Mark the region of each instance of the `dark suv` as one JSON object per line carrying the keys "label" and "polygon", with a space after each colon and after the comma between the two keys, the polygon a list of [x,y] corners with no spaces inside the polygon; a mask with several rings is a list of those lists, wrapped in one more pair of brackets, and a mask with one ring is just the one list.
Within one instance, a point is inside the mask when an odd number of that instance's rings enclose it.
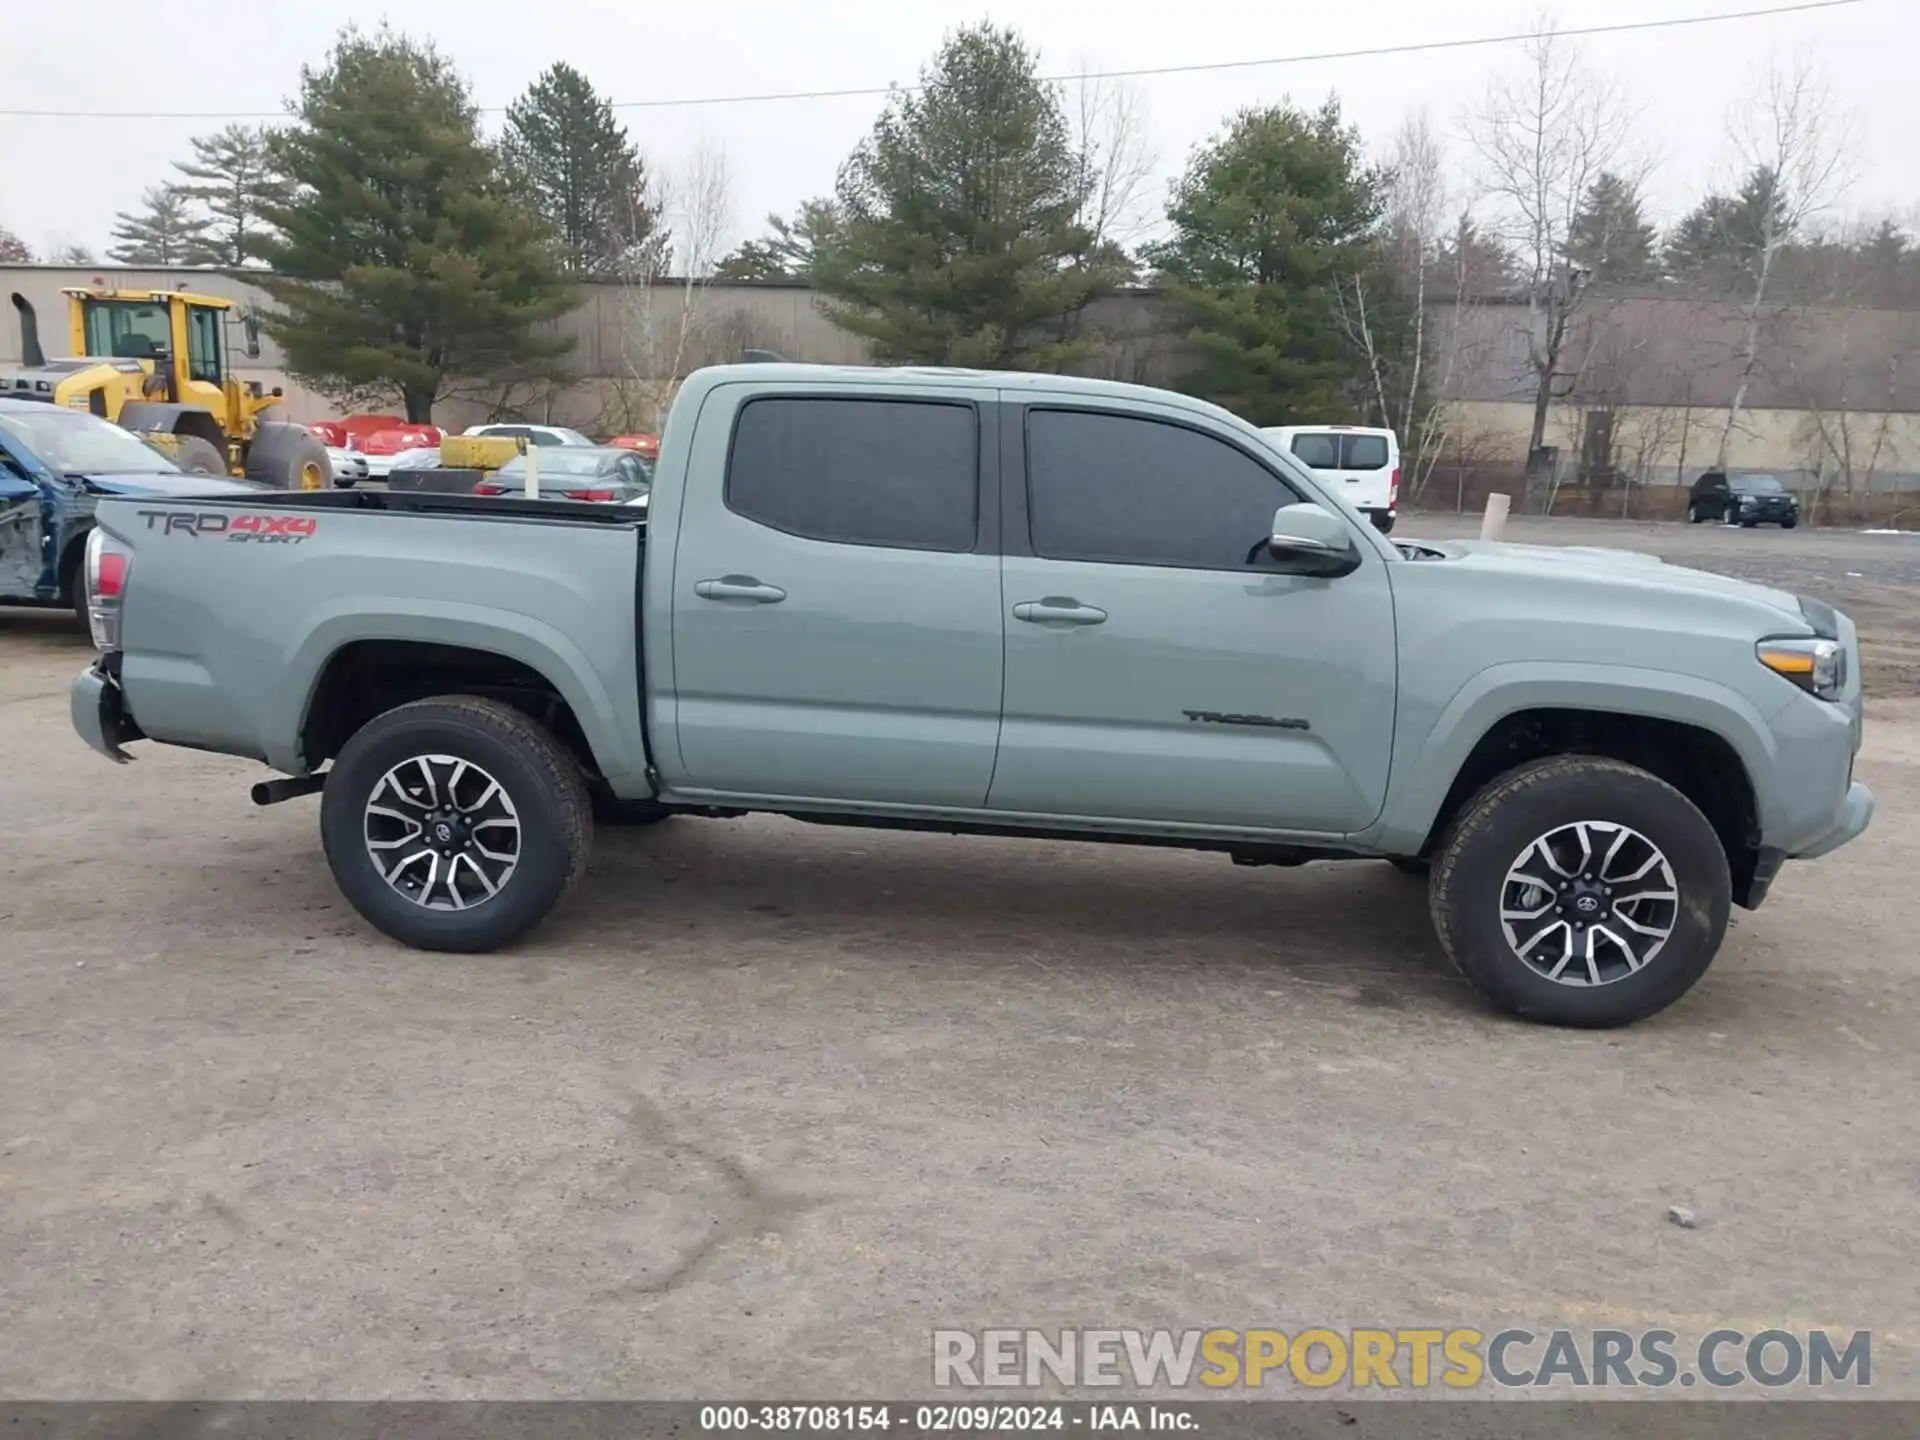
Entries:
{"label": "dark suv", "polygon": [[1691,488],[1687,519],[1693,523],[1711,520],[1751,527],[1763,523],[1774,523],[1790,530],[1797,525],[1799,517],[1797,500],[1774,475],[1766,474],[1731,474],[1714,471],[1703,473]]}

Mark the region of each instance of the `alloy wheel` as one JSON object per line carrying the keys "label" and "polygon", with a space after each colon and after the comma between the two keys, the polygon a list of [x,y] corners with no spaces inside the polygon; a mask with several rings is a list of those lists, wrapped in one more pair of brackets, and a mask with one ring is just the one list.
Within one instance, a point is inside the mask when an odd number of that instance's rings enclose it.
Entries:
{"label": "alloy wheel", "polygon": [[511,879],[521,854],[522,830],[517,810],[507,792],[492,775],[470,761],[441,753],[410,758],[387,771],[373,788],[364,809],[363,832],[366,848],[377,872],[391,889],[425,909],[465,910],[492,900]]}
{"label": "alloy wheel", "polygon": [[1499,900],[1502,930],[1515,956],[1541,976],[1555,983],[1583,987],[1610,984],[1637,974],[1655,960],[1672,935],[1678,918],[1679,892],[1672,866],[1659,846],[1636,829],[1615,823],[1593,820],[1568,823],[1535,838],[1520,853],[1506,873]]}

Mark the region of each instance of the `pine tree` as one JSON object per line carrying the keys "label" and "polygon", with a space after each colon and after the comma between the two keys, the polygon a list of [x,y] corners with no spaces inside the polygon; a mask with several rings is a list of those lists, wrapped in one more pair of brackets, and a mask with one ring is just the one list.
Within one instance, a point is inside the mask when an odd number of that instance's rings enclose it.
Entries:
{"label": "pine tree", "polygon": [[33,261],[33,252],[27,244],[4,226],[0,226],[0,263],[15,264],[27,264]]}
{"label": "pine tree", "polygon": [[1599,283],[1628,283],[1649,280],[1656,271],[1656,229],[1645,219],[1641,197],[1631,181],[1613,172],[1602,172],[1587,190],[1570,224],[1569,257]]}
{"label": "pine tree", "polygon": [[895,93],[870,133],[842,167],[834,196],[841,220],[831,246],[814,254],[811,273],[836,324],[867,339],[881,360],[1005,368],[1054,369],[1087,348],[1064,334],[1073,316],[1116,282],[1112,271],[1093,261],[1094,237],[1082,220],[1094,178],[1077,154],[1058,89],[1039,77],[1038,57],[1013,31],[983,24],[952,33],[922,74],[919,89]]}
{"label": "pine tree", "polygon": [[289,184],[288,199],[260,210],[269,234],[257,251],[273,272],[259,282],[281,307],[262,322],[285,350],[291,371],[325,393],[344,398],[400,398],[410,421],[427,422],[450,377],[477,380],[558,356],[566,348],[537,329],[573,304],[554,241],[539,217],[514,197],[492,149],[483,142],[465,82],[433,47],[384,30],[367,37],[349,26],[322,67],[303,69],[293,125],[273,136],[272,161]]}
{"label": "pine tree", "polygon": [[644,162],[610,107],[581,72],[561,61],[544,72],[508,110],[501,145],[510,175],[531,207],[544,218],[560,242],[569,273],[580,277],[617,278],[660,269],[665,236],[660,227],[660,206],[649,195]]}
{"label": "pine tree", "polygon": [[791,220],[772,214],[767,217],[769,232],[762,240],[745,242],[721,261],[715,272],[716,279],[776,279],[807,280],[813,275],[817,256],[832,244],[841,224],[837,207],[830,198],[805,201]]}
{"label": "pine tree", "polygon": [[1699,280],[1716,289],[1743,289],[1768,244],[1778,245],[1791,240],[1785,218],[1785,202],[1774,174],[1763,166],[1750,172],[1735,195],[1710,194],[1676,226],[1664,248],[1668,271],[1679,277]]}
{"label": "pine tree", "polygon": [[273,167],[268,137],[263,128],[231,125],[212,135],[192,138],[193,162],[176,162],[176,168],[192,182],[178,187],[183,195],[203,206],[209,218],[197,262],[236,267],[255,259],[258,243],[265,238],[262,209],[286,201],[288,187]]}
{"label": "pine tree", "polygon": [[117,244],[108,249],[109,258],[120,264],[161,267],[196,263],[204,251],[207,222],[192,216],[185,193],[175,185],[160,185],[143,191],[141,211],[118,213],[111,235]]}
{"label": "pine tree", "polygon": [[1378,231],[1385,204],[1384,176],[1366,163],[1358,131],[1344,122],[1335,100],[1310,113],[1286,103],[1238,112],[1221,135],[1197,149],[1173,191],[1167,214],[1173,233],[1147,255],[1167,284],[1170,302],[1184,318],[1198,363],[1181,385],[1262,425],[1338,418],[1357,413],[1363,364],[1341,316],[1340,286],[1378,269]]}

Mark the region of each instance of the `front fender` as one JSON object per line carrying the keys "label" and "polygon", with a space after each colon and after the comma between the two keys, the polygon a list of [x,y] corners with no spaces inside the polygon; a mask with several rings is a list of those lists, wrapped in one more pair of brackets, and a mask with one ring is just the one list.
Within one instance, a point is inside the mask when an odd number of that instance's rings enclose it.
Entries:
{"label": "front fender", "polygon": [[1767,716],[1742,694],[1714,682],[1673,672],[1580,663],[1528,661],[1489,666],[1470,677],[1422,730],[1411,724],[1396,736],[1392,783],[1380,821],[1360,841],[1388,853],[1415,854],[1425,841],[1455,779],[1478,742],[1501,720],[1518,712],[1536,709],[1574,709],[1668,720],[1712,732],[1732,747],[1750,778],[1763,834],[1780,815],[1778,746]]}
{"label": "front fender", "polygon": [[403,597],[359,596],[344,597],[317,614],[302,643],[283,658],[288,682],[263,733],[268,736],[267,763],[290,774],[311,773],[298,745],[325,666],[346,645],[361,641],[404,641],[457,646],[497,654],[527,665],[551,682],[573,711],[602,774],[612,783],[641,765],[618,705],[587,656],[565,634],[532,617],[482,606]]}

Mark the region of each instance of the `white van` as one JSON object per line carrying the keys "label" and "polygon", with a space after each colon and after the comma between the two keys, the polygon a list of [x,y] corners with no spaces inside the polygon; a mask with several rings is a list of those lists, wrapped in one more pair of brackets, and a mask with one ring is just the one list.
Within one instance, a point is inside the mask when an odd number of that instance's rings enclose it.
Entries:
{"label": "white van", "polygon": [[1400,474],[1400,452],[1396,434],[1389,429],[1334,425],[1267,427],[1262,430],[1373,522],[1382,533],[1390,532],[1396,519]]}

